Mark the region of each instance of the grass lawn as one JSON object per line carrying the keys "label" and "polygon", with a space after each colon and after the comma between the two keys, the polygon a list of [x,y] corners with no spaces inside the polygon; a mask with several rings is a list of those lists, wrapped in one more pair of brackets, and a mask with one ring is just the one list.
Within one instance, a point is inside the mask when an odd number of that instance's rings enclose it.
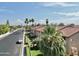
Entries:
{"label": "grass lawn", "polygon": [[30,51],[29,47],[26,47],[26,55],[29,56],[30,56]]}
{"label": "grass lawn", "polygon": [[39,54],[43,54],[39,51],[41,50],[31,50],[31,56],[38,56]]}
{"label": "grass lawn", "polygon": [[26,41],[28,44],[26,47],[26,55],[29,56],[30,56],[30,50],[29,45],[30,47],[31,43],[30,39],[26,36]]}
{"label": "grass lawn", "polygon": [[27,52],[26,50],[27,56],[31,56],[29,55],[34,56],[38,56],[39,54],[43,54],[39,51],[41,50],[30,50],[28,46],[27,48]]}

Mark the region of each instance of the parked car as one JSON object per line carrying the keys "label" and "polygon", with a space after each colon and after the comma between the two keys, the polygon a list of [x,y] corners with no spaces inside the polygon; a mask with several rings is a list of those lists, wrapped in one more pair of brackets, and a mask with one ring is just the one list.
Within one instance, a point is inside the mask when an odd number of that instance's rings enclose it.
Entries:
{"label": "parked car", "polygon": [[19,40],[15,43],[18,44],[22,44],[23,40]]}

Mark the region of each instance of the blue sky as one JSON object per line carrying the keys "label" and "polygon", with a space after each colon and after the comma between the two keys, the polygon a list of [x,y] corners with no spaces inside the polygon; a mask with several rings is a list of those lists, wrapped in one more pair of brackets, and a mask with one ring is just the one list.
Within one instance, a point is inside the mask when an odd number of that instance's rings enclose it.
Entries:
{"label": "blue sky", "polygon": [[74,3],[70,2],[69,3],[67,2],[68,3],[64,2],[60,3],[62,2],[37,2],[39,3],[35,2],[17,2],[19,3],[15,2],[17,3],[13,2],[5,2],[7,3],[3,2],[0,2],[0,24],[6,23],[6,20],[10,20],[9,21],[11,25],[24,24],[25,17],[26,18],[30,18],[28,19],[34,18],[36,23],[45,23],[45,19],[48,18],[50,23],[59,23],[57,24],[61,23],[70,24],[71,23],[78,24],[79,26],[79,3],[77,2],[72,2]]}

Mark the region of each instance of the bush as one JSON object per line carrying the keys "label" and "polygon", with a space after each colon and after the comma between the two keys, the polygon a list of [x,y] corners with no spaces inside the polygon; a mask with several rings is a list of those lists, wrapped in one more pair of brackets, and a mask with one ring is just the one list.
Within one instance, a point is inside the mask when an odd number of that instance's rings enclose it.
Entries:
{"label": "bush", "polygon": [[0,25],[0,35],[8,32],[10,29],[8,25]]}

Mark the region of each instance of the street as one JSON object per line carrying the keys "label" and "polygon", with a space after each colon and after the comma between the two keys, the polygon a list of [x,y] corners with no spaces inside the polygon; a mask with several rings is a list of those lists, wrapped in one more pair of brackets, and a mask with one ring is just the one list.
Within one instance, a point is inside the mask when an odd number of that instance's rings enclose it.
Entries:
{"label": "street", "polygon": [[19,40],[23,40],[23,29],[21,29],[5,37],[0,40],[0,56],[19,56],[21,53],[22,44],[17,44],[15,43]]}

